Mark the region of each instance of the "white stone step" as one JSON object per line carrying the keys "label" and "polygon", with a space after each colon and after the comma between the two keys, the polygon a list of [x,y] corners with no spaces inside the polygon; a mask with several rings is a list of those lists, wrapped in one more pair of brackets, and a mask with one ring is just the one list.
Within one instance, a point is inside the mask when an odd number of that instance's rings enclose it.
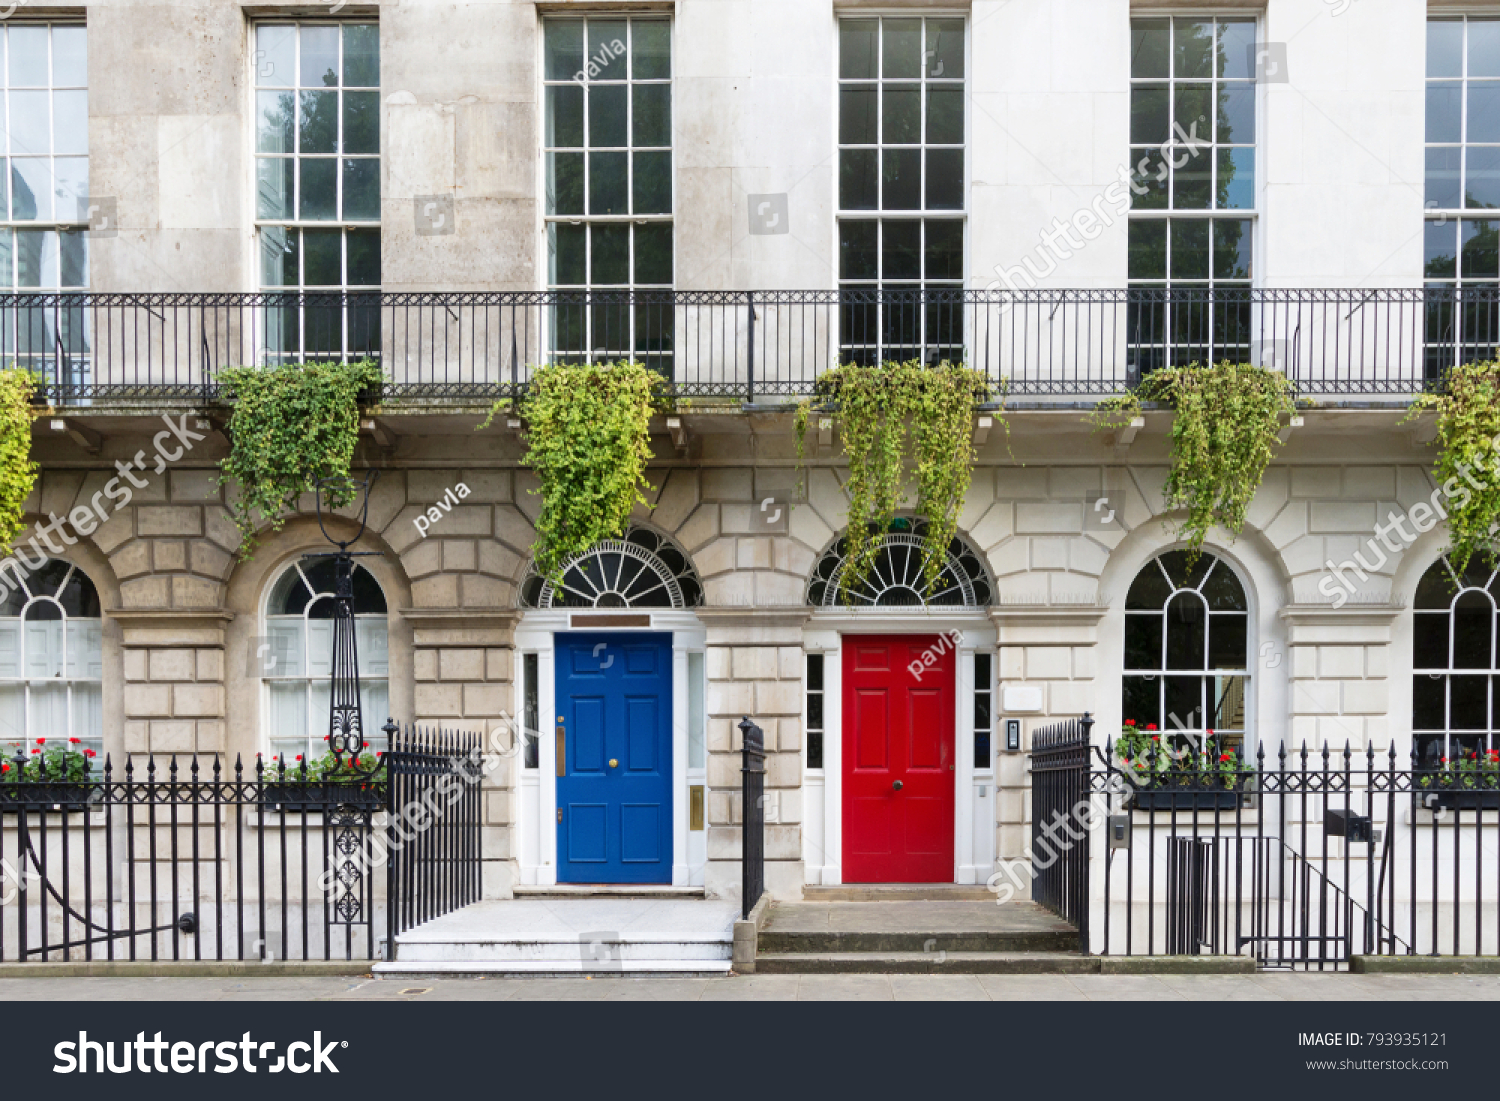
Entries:
{"label": "white stone step", "polygon": [[477,903],[399,934],[393,960],[381,965],[391,973],[580,974],[619,972],[723,973],[729,969],[732,956],[732,928],[740,912],[733,901],[663,897],[602,897],[525,898]]}
{"label": "white stone step", "polygon": [[633,935],[630,939],[594,937],[583,940],[576,936],[569,939],[426,941],[413,942],[399,936],[396,960],[402,962],[493,962],[497,963],[544,962],[578,965],[580,969],[605,968],[625,961],[653,959],[693,961],[729,960],[733,943],[728,938],[720,939]]}
{"label": "white stone step", "polygon": [[581,960],[575,961],[447,962],[396,961],[375,963],[373,971],[377,977],[414,977],[419,976],[450,977],[471,975],[540,977],[589,975],[597,978],[614,974],[638,974],[717,975],[730,973],[731,961],[725,960],[635,959],[585,966]]}

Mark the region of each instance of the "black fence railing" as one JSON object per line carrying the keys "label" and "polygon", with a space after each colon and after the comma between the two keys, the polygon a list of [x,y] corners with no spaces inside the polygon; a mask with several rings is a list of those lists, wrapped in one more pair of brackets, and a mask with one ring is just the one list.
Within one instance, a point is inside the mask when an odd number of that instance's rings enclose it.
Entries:
{"label": "black fence railing", "polygon": [[1230,359],[1278,368],[1305,394],[1410,395],[1432,385],[1449,365],[1495,358],[1500,347],[1500,286],[1454,289],[1258,289],[1236,286],[1078,290],[846,289],[814,291],[591,291],[426,293],[0,294],[0,361],[27,365],[42,374],[47,399],[62,405],[109,399],[215,400],[218,372],[225,367],[328,358],[377,360],[386,374],[385,397],[436,400],[510,397],[526,385],[536,365],[556,361],[635,359],[659,369],[678,395],[768,402],[811,394],[819,374],[838,363],[886,360],[963,361],[984,371],[997,389],[1016,396],[1087,397],[1123,392],[1158,366]]}
{"label": "black fence railing", "polygon": [[1089,952],[1089,847],[1071,844],[1066,834],[1060,838],[1045,832],[1059,822],[1071,822],[1073,807],[1089,802],[1090,734],[1095,721],[1087,713],[1080,719],[1071,719],[1042,728],[1033,733],[1031,755],[1032,799],[1031,851],[1033,864],[1032,899],[1074,925],[1079,930],[1080,952]]}
{"label": "black fence railing", "polygon": [[373,819],[384,810],[385,788],[376,775],[324,781],[300,766],[235,763],[232,769],[173,758],[115,769],[107,758],[101,773],[51,776],[24,761],[6,762],[16,774],[27,768],[30,780],[0,783],[0,961],[373,959],[376,914],[383,904],[368,873]]}
{"label": "black fence railing", "polygon": [[[1357,955],[1473,956],[1500,953],[1500,778],[1492,761],[1475,758],[1471,769],[1424,769],[1388,750],[1259,750],[1251,760],[1192,750],[1177,758],[1159,750],[1127,763],[1108,746],[1095,748],[1094,766],[1071,766],[1089,776],[1084,796],[1105,829],[1094,829],[1076,849],[1093,853],[1101,880],[1092,951],[1124,955],[1199,954],[1251,955],[1266,968],[1339,969]],[[1063,809],[1037,801],[1037,814]]]}
{"label": "black fence railing", "polygon": [[477,736],[386,725],[389,749],[372,770],[290,766],[283,761],[225,768],[217,761],[148,758],[116,770],[107,758],[101,771],[47,772],[42,755],[5,761],[7,774],[27,777],[20,782],[0,782],[0,961],[127,960],[366,960],[380,958],[382,940],[480,897],[480,788],[483,766]]}
{"label": "black fence railing", "polygon": [[744,717],[739,725],[742,736],[742,916],[746,919],[764,892],[764,778],[764,733],[760,727]]}
{"label": "black fence railing", "polygon": [[384,759],[389,775],[389,798],[385,826],[387,889],[387,938],[392,947],[400,933],[476,901],[481,897],[481,784],[484,762],[479,734],[414,729],[393,734]]}

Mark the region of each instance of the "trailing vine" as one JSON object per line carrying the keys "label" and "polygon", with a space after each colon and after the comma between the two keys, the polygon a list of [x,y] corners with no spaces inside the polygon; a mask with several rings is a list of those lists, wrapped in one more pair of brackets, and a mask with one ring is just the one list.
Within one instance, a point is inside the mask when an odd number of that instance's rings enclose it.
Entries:
{"label": "trailing vine", "polygon": [[0,544],[8,547],[21,529],[26,503],[35,485],[39,467],[30,457],[32,416],[30,400],[36,386],[36,379],[28,369],[13,367],[0,370]]}
{"label": "trailing vine", "polygon": [[[230,504],[231,517],[242,535],[241,556],[248,558],[253,551],[255,531],[262,516],[278,531],[302,494],[314,489],[319,478],[349,475],[358,433],[359,398],[362,392],[377,392],[383,380],[379,366],[369,360],[352,363],[324,362],[294,363],[272,367],[239,367],[222,370],[218,379],[234,399],[229,425],[232,449],[221,465],[220,486],[235,484],[239,491]],[[349,503],[353,491],[325,492],[325,500],[334,508]]]}
{"label": "trailing vine", "polygon": [[[542,500],[533,552],[538,573],[558,583],[564,565],[603,539],[621,537],[636,504],[648,503],[641,490],[650,488],[644,473],[650,457],[649,422],[665,381],[659,372],[636,362],[603,364],[553,364],[537,368],[519,409],[527,424],[528,450],[522,461],[538,475]],[[509,404],[501,401],[491,412],[491,418]]]}
{"label": "trailing vine", "polygon": [[1437,414],[1437,453],[1435,479],[1444,490],[1450,541],[1449,558],[1460,577],[1476,552],[1493,565],[1500,553],[1495,529],[1500,513],[1500,441],[1500,363],[1491,361],[1458,366],[1446,370],[1440,390],[1422,395],[1414,401],[1402,423],[1430,410]]}
{"label": "trailing vine", "polygon": [[1291,416],[1296,409],[1292,383],[1281,373],[1264,367],[1224,362],[1215,365],[1162,368],[1149,373],[1132,393],[1102,401],[1090,418],[1096,429],[1109,430],[1123,427],[1141,413],[1143,401],[1158,401],[1175,408],[1171,444],[1171,469],[1163,490],[1167,509],[1186,509],[1187,515],[1177,530],[1186,537],[1190,558],[1198,555],[1210,527],[1217,524],[1236,536],[1242,531],[1247,510],[1278,447],[1282,416]]}
{"label": "trailing vine", "polygon": [[[970,422],[975,404],[988,400],[991,391],[983,372],[946,362],[930,368],[914,361],[871,366],[840,364],[818,377],[817,399],[835,408],[850,476],[847,488],[850,498],[845,564],[839,587],[845,599],[869,577],[896,512],[907,503],[903,488],[908,460],[915,466],[917,486],[916,512],[927,520],[928,543],[923,576],[930,595],[943,569],[944,551],[956,534],[958,517],[970,484],[975,455]],[[799,403],[795,415],[798,464],[802,464],[810,402]]]}

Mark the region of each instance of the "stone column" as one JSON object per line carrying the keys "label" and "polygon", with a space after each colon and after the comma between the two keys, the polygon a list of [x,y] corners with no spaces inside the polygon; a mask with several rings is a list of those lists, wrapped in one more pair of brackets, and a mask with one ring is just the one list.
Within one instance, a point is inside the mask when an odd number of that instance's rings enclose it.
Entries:
{"label": "stone column", "polygon": [[802,630],[809,608],[723,609],[704,608],[697,611],[707,628],[707,727],[708,839],[705,881],[710,894],[723,896],[739,891],[744,818],[741,791],[742,737],[736,723],[749,716],[765,733],[765,832],[766,890],[776,898],[800,898],[803,884],[801,760],[802,738]]}
{"label": "stone column", "polygon": [[514,713],[512,680],[513,634],[520,613],[507,609],[413,609],[402,612],[413,628],[414,713],[417,725],[478,732],[485,738],[486,769],[483,781],[482,874],[483,898],[508,898],[518,877],[512,845],[513,827],[512,786],[520,767],[513,746],[514,729],[508,725]]}
{"label": "stone column", "polygon": [[[200,768],[212,768],[212,757],[225,750],[224,627],[234,614],[223,609],[195,610],[122,610],[110,614],[120,626],[125,679],[124,696],[124,736],[126,753],[135,756],[154,755],[162,768],[164,757],[201,755]],[[232,770],[234,761],[224,761],[224,768]]]}

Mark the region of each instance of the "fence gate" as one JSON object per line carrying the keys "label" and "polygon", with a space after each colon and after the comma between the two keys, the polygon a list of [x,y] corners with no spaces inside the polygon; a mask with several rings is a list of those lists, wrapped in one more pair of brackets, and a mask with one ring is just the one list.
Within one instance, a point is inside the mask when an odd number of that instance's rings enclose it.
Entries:
{"label": "fence gate", "polygon": [[[1079,813],[1087,808],[1090,797],[1090,731],[1095,723],[1087,712],[1083,717],[1042,728],[1034,733],[1031,752],[1032,802],[1032,899],[1074,925],[1079,930],[1079,951],[1089,954],[1089,837],[1086,821],[1080,822]],[[1073,840],[1078,825],[1082,825],[1082,840]]]}
{"label": "fence gate", "polygon": [[387,850],[387,959],[395,959],[396,936],[415,926],[454,911],[481,898],[481,783],[484,767],[480,734],[411,728],[392,734],[385,760],[388,774],[385,839]]}

